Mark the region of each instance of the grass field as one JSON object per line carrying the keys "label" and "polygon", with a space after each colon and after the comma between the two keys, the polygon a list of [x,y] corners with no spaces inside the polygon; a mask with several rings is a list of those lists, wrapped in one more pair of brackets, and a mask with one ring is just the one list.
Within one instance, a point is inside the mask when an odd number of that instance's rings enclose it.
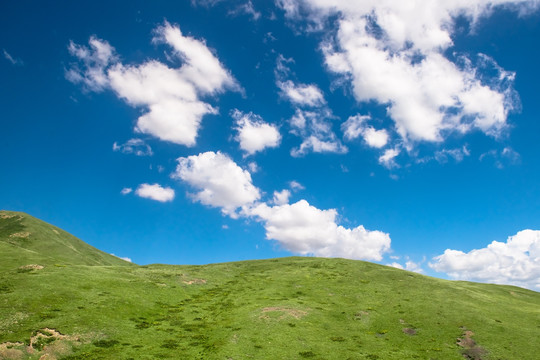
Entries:
{"label": "grass field", "polygon": [[133,265],[93,248],[59,229],[24,214],[1,211],[0,216],[0,359],[357,359],[539,359],[540,348],[540,293],[515,287],[440,280],[401,270],[361,261],[298,257],[197,266]]}

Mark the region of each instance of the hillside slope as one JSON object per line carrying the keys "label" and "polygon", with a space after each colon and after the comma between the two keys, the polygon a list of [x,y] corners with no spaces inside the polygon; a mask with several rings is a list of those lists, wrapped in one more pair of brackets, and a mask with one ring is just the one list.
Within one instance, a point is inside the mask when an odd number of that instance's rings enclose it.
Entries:
{"label": "hillside slope", "polygon": [[[313,359],[464,359],[537,359],[540,352],[540,293],[515,287],[440,280],[376,264],[353,260],[291,257],[287,258],[195,266],[150,265],[146,266],[91,266],[78,264],[46,265],[42,268],[22,269],[4,266],[0,273],[0,359]],[[0,251],[0,264],[4,263],[6,255]]]}
{"label": "hillside slope", "polygon": [[101,265],[130,265],[126,261],[101,251],[91,246],[63,230],[24,213],[1,210],[0,215],[0,253],[2,257],[0,264],[0,269],[7,269],[31,264],[50,265],[56,264]]}

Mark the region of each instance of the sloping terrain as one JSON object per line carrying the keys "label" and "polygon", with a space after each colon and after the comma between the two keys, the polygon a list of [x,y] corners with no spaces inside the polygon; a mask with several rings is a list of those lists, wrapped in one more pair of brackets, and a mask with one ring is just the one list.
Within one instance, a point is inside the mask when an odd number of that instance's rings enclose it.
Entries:
{"label": "sloping terrain", "polygon": [[2,257],[0,264],[0,269],[8,267],[24,266],[30,263],[35,263],[51,265],[55,264],[74,265],[129,265],[131,264],[116,257],[101,251],[91,246],[61,229],[23,213],[7,211],[0,211],[0,253]]}
{"label": "sloping terrain", "polygon": [[[540,352],[540,294],[516,287],[446,281],[362,261],[297,257],[196,266],[176,266],[160,265],[136,266],[93,264],[114,260],[92,248],[73,246],[78,251],[62,250],[59,239],[49,240],[48,235],[60,230],[23,214],[16,214],[23,217],[21,229],[12,224],[13,218],[0,217],[0,244],[9,243],[13,233],[30,232],[42,244],[21,246],[7,253],[0,251],[0,359],[316,359],[537,359]],[[86,264],[80,258],[85,254],[91,257]]]}

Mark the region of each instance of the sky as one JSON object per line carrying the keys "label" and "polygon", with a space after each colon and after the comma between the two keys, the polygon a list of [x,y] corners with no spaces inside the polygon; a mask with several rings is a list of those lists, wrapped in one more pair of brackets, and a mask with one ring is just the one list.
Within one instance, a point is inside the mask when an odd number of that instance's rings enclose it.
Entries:
{"label": "sky", "polygon": [[300,255],[365,260],[443,278],[516,285],[540,291],[540,94],[536,88],[540,77],[540,3],[530,0],[468,0],[434,1],[366,0],[357,2],[329,0],[98,1],[86,2],[59,1],[45,4],[26,1],[3,1],[0,6],[0,208],[28,213],[60,227],[99,249],[139,264],[201,264]]}

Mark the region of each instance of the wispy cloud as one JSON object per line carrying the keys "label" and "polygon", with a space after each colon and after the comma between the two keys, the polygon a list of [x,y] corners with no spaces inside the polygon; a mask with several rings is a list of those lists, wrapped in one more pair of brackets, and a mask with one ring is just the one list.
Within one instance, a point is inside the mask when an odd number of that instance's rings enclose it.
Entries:
{"label": "wispy cloud", "polygon": [[152,148],[147,144],[146,144],[144,140],[135,138],[129,140],[123,144],[119,144],[116,142],[113,143],[113,151],[119,151],[125,154],[133,154],[137,156],[153,156]]}
{"label": "wispy cloud", "polygon": [[346,153],[348,150],[337,137],[332,128],[332,121],[336,119],[331,110],[327,107],[322,91],[314,84],[298,84],[287,78],[292,74],[289,64],[295,63],[293,59],[279,55],[276,62],[276,67],[274,72],[276,77],[276,85],[280,90],[281,96],[290,102],[293,106],[295,110],[295,114],[290,118],[289,122],[292,134],[296,135],[302,138],[302,143],[291,150],[291,155],[295,157],[303,156],[311,152],[324,153],[324,152],[339,153]]}
{"label": "wispy cloud", "polygon": [[3,54],[5,59],[9,61],[12,65],[17,66],[23,66],[24,64],[24,63],[21,59],[14,57],[4,49],[3,50]]}

